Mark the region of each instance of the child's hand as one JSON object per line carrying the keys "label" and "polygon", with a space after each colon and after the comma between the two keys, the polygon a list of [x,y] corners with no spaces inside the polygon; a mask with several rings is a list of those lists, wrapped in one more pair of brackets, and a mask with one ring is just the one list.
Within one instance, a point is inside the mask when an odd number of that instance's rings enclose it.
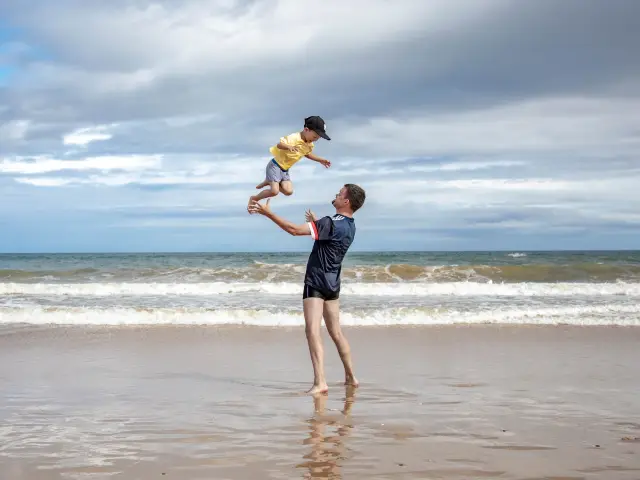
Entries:
{"label": "child's hand", "polygon": [[317,219],[316,215],[309,209],[305,211],[305,221],[308,222],[315,222]]}
{"label": "child's hand", "polygon": [[331,166],[331,162],[328,160],[323,160],[325,159],[319,161],[325,168],[329,168]]}
{"label": "child's hand", "polygon": [[291,145],[290,147],[289,145],[289,150],[294,153],[300,153],[299,148],[299,147],[295,145]]}

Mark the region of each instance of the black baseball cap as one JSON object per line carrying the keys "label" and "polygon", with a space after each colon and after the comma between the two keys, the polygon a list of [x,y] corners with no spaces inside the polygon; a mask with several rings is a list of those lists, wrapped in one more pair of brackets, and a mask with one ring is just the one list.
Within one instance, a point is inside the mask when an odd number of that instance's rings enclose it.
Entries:
{"label": "black baseball cap", "polygon": [[321,117],[317,116],[311,116],[306,118],[304,126],[309,129],[315,132],[323,138],[327,140],[331,140],[327,134],[325,130],[326,126],[324,121]]}

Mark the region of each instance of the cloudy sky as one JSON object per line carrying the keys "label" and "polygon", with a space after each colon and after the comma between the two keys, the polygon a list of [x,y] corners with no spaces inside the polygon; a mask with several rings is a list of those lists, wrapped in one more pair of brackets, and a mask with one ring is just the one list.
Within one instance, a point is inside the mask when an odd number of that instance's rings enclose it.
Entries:
{"label": "cloudy sky", "polygon": [[358,183],[367,190],[367,204],[357,215],[358,234],[353,250],[566,249],[640,248],[640,3],[632,0],[348,0],[324,0],[315,4],[296,0],[59,0],[11,0],[0,2],[0,246],[1,252],[308,250],[311,240],[288,236],[265,218],[246,213],[247,200],[263,177],[270,147],[282,136],[300,130],[304,116],[322,115],[333,141],[317,141],[316,153],[333,161],[330,170],[303,158],[292,170],[295,195],[272,200],[274,211],[302,223],[306,207],[321,215],[332,213],[330,201],[345,182]]}

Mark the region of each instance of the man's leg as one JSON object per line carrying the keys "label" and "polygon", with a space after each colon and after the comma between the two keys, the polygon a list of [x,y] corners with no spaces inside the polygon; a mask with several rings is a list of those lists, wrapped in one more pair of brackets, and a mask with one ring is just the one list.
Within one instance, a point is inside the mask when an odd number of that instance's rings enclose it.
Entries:
{"label": "man's leg", "polygon": [[350,385],[357,387],[359,384],[354,374],[351,356],[350,346],[341,328],[339,320],[339,299],[329,300],[324,302],[323,315],[328,332],[335,344],[345,369],[345,385]]}
{"label": "man's leg", "polygon": [[324,393],[328,391],[324,370],[324,355],[320,329],[323,312],[323,306],[324,300],[321,298],[310,297],[303,299],[303,309],[305,321],[305,332],[309,348],[314,374],[314,380],[313,387],[306,393],[315,394]]}

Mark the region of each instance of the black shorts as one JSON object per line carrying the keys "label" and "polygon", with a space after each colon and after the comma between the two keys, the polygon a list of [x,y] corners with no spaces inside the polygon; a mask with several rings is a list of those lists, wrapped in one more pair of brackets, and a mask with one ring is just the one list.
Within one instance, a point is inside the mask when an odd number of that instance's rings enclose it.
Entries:
{"label": "black shorts", "polygon": [[339,296],[339,292],[324,292],[309,286],[305,283],[303,291],[303,299],[310,298],[320,298],[326,301],[338,300]]}

